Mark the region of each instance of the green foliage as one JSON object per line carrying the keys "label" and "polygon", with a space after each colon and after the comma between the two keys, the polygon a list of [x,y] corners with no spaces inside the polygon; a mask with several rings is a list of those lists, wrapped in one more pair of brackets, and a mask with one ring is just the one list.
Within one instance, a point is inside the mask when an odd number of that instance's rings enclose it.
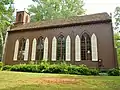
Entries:
{"label": "green foliage", "polygon": [[44,73],[43,72],[45,73],[46,72],[50,65],[50,63],[45,62],[47,61],[42,61],[38,66],[38,72]]}
{"label": "green foliage", "polygon": [[117,56],[119,67],[120,65],[120,34],[119,33],[115,33],[114,36],[114,41],[117,52]]}
{"label": "green foliage", "polygon": [[15,65],[11,66],[7,65],[3,67],[3,70],[17,71],[28,72],[32,72],[47,73],[57,73],[66,74],[70,74],[85,75],[99,75],[99,71],[95,69],[89,69],[87,66],[83,65],[77,66],[73,65],[69,65],[65,63],[56,64],[52,64],[45,62],[41,62],[41,63],[37,65],[33,64],[25,64]]}
{"label": "green foliage", "polygon": [[118,30],[120,25],[120,7],[116,7],[115,10],[114,14],[115,22],[115,30]]}
{"label": "green foliage", "polygon": [[120,73],[119,69],[111,69],[108,71],[108,75],[111,76],[119,76],[120,74]]}
{"label": "green foliage", "polygon": [[14,65],[11,67],[11,71],[16,71],[29,72],[37,72],[37,66],[32,64],[33,65],[29,64],[21,64],[19,65]]}
{"label": "green foliage", "polygon": [[71,65],[68,67],[68,71],[71,75],[72,74],[85,75],[90,75],[89,69],[84,65],[77,66],[73,65]]}
{"label": "green foliage", "polygon": [[30,5],[28,9],[29,13],[33,16],[31,16],[31,21],[32,21],[36,22],[34,21],[50,20],[60,18],[67,18],[71,16],[74,16],[84,14],[85,10],[83,8],[83,4],[84,6],[83,0],[32,0],[34,1],[36,5]]}
{"label": "green foliage", "polygon": [[93,75],[99,75],[99,70],[95,69],[90,69],[90,74]]}
{"label": "green foliage", "polygon": [[3,64],[4,63],[0,62],[0,71],[2,68]]}
{"label": "green foliage", "polygon": [[3,70],[11,71],[12,66],[8,65],[6,65],[2,67],[2,71]]}
{"label": "green foliage", "polygon": [[2,56],[2,50],[5,39],[5,36],[7,28],[8,27],[11,25],[14,19],[13,15],[14,11],[14,9],[13,4],[14,0],[0,0],[0,59]]}
{"label": "green foliage", "polygon": [[62,64],[53,64],[48,67],[45,72],[50,73],[64,73],[62,74],[68,73],[68,65],[64,63],[60,63]]}

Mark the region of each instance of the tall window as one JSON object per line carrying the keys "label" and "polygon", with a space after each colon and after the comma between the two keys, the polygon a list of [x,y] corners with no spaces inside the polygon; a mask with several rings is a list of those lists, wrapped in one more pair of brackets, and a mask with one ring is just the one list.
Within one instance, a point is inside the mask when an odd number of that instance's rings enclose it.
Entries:
{"label": "tall window", "polygon": [[19,42],[19,46],[18,55],[17,59],[18,57],[18,60],[24,60],[24,56],[25,48],[26,41],[23,37]]}
{"label": "tall window", "polygon": [[81,44],[80,40],[81,42],[79,35],[77,35],[75,39],[75,61],[80,61],[81,59]]}
{"label": "tall window", "polygon": [[90,36],[86,33],[84,33],[81,38],[81,59],[84,60],[91,60],[91,40]]}
{"label": "tall window", "polygon": [[46,37],[44,41],[44,53],[43,58],[44,60],[48,60],[48,38]]}
{"label": "tall window", "polygon": [[19,46],[19,40],[16,40],[15,45],[14,51],[14,55],[13,60],[16,61],[17,61],[18,52]]}
{"label": "tall window", "polygon": [[36,52],[36,60],[42,60],[43,59],[44,47],[44,41],[43,37],[39,37],[37,41]]}
{"label": "tall window", "polygon": [[92,61],[98,61],[98,51],[97,42],[97,38],[95,34],[93,33],[92,37],[91,38],[91,43],[92,47],[91,45],[92,53]]}
{"label": "tall window", "polygon": [[60,35],[57,39],[57,60],[65,60],[65,50],[66,46],[65,48],[66,45],[65,44],[66,40],[65,42],[65,37],[62,35]]}
{"label": "tall window", "polygon": [[37,41],[36,38],[34,38],[32,44],[32,51],[31,60],[35,60],[36,58],[36,45]]}
{"label": "tall window", "polygon": [[19,14],[18,19],[19,23],[21,20],[22,16],[23,15]]}
{"label": "tall window", "polygon": [[57,46],[56,48],[57,43],[57,40],[55,36],[52,40],[52,61],[56,61],[56,54]]}

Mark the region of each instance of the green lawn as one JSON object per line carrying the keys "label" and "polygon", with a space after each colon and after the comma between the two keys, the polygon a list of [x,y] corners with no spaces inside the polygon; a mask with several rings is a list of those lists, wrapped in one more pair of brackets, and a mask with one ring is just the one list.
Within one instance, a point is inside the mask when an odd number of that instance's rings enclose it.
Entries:
{"label": "green lawn", "polygon": [[30,73],[16,72],[0,71],[0,90],[120,90],[120,76],[82,76],[74,75],[58,74],[48,74],[34,73]]}

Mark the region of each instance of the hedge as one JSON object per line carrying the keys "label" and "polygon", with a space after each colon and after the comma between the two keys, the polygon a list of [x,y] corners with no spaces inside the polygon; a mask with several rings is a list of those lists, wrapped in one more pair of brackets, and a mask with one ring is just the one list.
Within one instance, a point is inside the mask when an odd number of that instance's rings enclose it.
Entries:
{"label": "hedge", "polygon": [[27,72],[31,72],[46,73],[57,73],[66,74],[70,74],[85,75],[99,75],[99,71],[96,69],[89,69],[87,66],[83,65],[78,66],[74,65],[69,65],[65,63],[55,64],[51,64],[46,62],[42,62],[42,63],[36,65],[34,64],[24,64],[14,65],[10,66],[10,65],[3,66],[2,70],[3,68],[3,70],[16,71]]}
{"label": "hedge", "polygon": [[[99,75],[100,71],[96,69],[91,69],[86,66],[87,65],[82,65],[78,66],[64,63],[56,64],[51,64],[47,62],[42,62],[38,64],[23,64],[13,65],[9,66],[11,65],[6,65],[2,67],[2,70],[17,71],[25,72],[29,72],[44,73],[56,73],[65,74],[69,74],[84,75]],[[120,70],[118,69],[109,69],[107,72],[108,75],[111,76],[119,76],[120,74]]]}

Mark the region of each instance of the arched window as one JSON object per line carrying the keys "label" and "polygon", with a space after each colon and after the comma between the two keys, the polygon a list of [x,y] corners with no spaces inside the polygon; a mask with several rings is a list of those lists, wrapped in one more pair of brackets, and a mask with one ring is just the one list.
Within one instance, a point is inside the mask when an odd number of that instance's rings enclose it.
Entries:
{"label": "arched window", "polygon": [[29,39],[27,39],[25,44],[25,48],[24,57],[24,61],[27,61],[28,60],[29,48]]}
{"label": "arched window", "polygon": [[44,43],[44,54],[43,58],[44,60],[48,60],[48,38],[46,36]]}
{"label": "arched window", "polygon": [[25,21],[27,24],[28,20],[28,16],[26,16],[26,19]]}
{"label": "arched window", "polygon": [[80,38],[78,34],[75,39],[75,61],[80,61],[81,59],[81,51],[80,53],[81,49],[80,50],[81,47],[80,43],[81,44],[80,42]]}
{"label": "arched window", "polygon": [[36,42],[37,44],[36,38],[34,38],[32,44],[32,51],[31,60],[33,60],[34,62],[36,55]]}
{"label": "arched window", "polygon": [[66,46],[65,48],[66,45],[65,44],[66,40],[65,42],[65,37],[62,35],[60,35],[57,39],[57,60],[65,60],[65,50]]}
{"label": "arched window", "polygon": [[18,55],[18,60],[24,60],[24,56],[25,48],[26,41],[23,37],[19,42],[19,46]]}
{"label": "arched window", "polygon": [[19,23],[21,21],[22,17],[21,13],[20,15],[19,13],[18,19]]}
{"label": "arched window", "polygon": [[52,61],[56,61],[56,50],[57,40],[55,36],[52,40]]}
{"label": "arched window", "polygon": [[92,51],[92,61],[98,61],[98,52],[97,48],[98,50],[97,45],[97,38],[95,34],[93,33],[92,37],[91,38],[91,43],[92,47],[91,45]]}
{"label": "arched window", "polygon": [[91,40],[90,36],[86,33],[83,33],[82,37],[81,38],[81,59],[84,60],[91,60]]}
{"label": "arched window", "polygon": [[43,60],[44,48],[44,40],[42,36],[40,36],[37,41],[36,52],[36,60]]}
{"label": "arched window", "polygon": [[66,39],[66,61],[70,61],[71,59],[71,39],[69,35],[68,35]]}
{"label": "arched window", "polygon": [[16,61],[17,61],[18,52],[19,46],[19,40],[16,40],[15,45],[14,51],[14,55],[13,60]]}

